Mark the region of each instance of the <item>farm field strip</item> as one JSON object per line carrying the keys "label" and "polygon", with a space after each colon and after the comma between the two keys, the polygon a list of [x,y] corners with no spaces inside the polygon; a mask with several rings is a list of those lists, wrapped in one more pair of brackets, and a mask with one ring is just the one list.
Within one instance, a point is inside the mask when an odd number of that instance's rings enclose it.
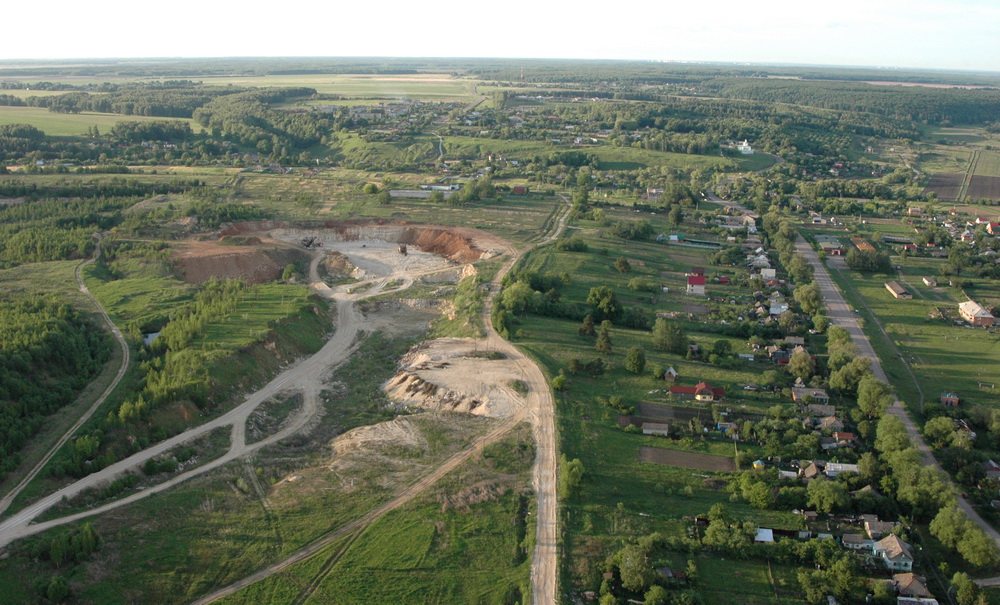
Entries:
{"label": "farm field strip", "polygon": [[186,122],[196,131],[202,127],[193,120],[185,118],[168,118],[89,112],[82,112],[74,114],[51,112],[47,108],[10,106],[0,106],[0,125],[20,123],[34,126],[50,136],[83,136],[90,127],[97,126],[102,131],[109,131],[116,123],[128,121],[161,121],[165,120]]}
{"label": "farm field strip", "polygon": [[642,462],[715,472],[734,471],[736,467],[733,458],[690,452],[642,446],[639,450],[638,459]]}

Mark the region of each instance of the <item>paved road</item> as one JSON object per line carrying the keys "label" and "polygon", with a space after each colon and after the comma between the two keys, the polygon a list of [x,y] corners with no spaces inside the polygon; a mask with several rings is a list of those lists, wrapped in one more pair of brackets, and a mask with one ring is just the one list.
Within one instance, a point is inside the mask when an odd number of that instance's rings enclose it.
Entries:
{"label": "paved road", "polygon": [[[832,325],[837,325],[848,331],[860,355],[867,357],[872,361],[871,369],[873,374],[882,381],[889,383],[881,364],[869,340],[862,330],[852,309],[846,302],[834,283],[827,268],[820,260],[816,252],[800,237],[796,242],[796,250],[802,254],[813,267],[815,280],[820,288]],[[887,411],[901,420],[913,445],[919,453],[923,464],[944,472],[927,443],[906,411],[898,397]],[[1000,533],[981,517],[963,496],[959,495],[957,499],[959,508],[991,538],[1000,546]],[[707,195],[711,201],[745,213],[747,209],[738,203],[722,200],[710,189]],[[1000,576],[976,581],[983,586],[1000,586]],[[829,259],[829,263],[843,263],[842,259]]]}
{"label": "paved road", "polygon": [[[832,324],[842,327],[848,331],[860,355],[872,360],[871,370],[874,376],[884,382],[889,383],[881,364],[869,340],[862,330],[852,309],[846,302],[834,283],[827,269],[807,242],[799,238],[796,243],[796,248],[814,268],[815,280],[819,286]],[[888,412],[902,421],[912,443],[919,453],[923,464],[944,472],[900,400],[897,397]],[[982,518],[964,497],[958,496],[958,506],[1000,546],[1000,533]]]}

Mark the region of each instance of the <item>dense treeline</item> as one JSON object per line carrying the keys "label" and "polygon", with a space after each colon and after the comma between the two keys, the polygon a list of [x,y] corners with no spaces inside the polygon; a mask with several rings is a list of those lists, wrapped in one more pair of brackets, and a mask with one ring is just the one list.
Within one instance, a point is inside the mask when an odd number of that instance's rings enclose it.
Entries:
{"label": "dense treeline", "polygon": [[177,141],[189,138],[193,133],[188,123],[179,121],[157,120],[155,121],[124,121],[116,123],[109,132],[110,139],[132,143],[152,140],[157,141]]}
{"label": "dense treeline", "polygon": [[316,91],[308,88],[283,88],[279,89],[256,90],[217,98],[194,112],[194,119],[204,127],[209,129],[214,137],[222,137],[248,147],[253,147],[263,153],[281,152],[281,155],[288,155],[292,150],[305,148],[320,142],[323,136],[329,132],[332,125],[331,120],[308,113],[286,113],[271,109],[267,104],[279,102],[292,98],[314,95]]}
{"label": "dense treeline", "polygon": [[[177,179],[170,182],[154,183],[116,177],[106,179],[76,180],[59,183],[39,185],[39,183],[19,180],[0,180],[0,197],[9,198],[25,198],[30,200],[61,198],[128,197],[136,196],[147,197],[154,195],[185,192],[204,185],[199,179]],[[16,216],[16,212],[24,211],[21,205],[0,208],[0,216]]]}
{"label": "dense treeline", "polygon": [[48,108],[50,111],[62,113],[79,113],[85,111],[131,115],[184,118],[190,118],[195,110],[216,98],[237,93],[243,90],[226,87],[200,87],[192,89],[129,89],[99,94],[93,94],[86,92],[71,92],[61,95],[27,97],[24,104],[28,106]]}
{"label": "dense treeline", "polygon": [[1000,91],[994,90],[891,86],[852,82],[801,81],[797,80],[729,78],[715,80],[705,84],[706,90],[714,95],[773,103],[788,103],[829,109],[871,113],[897,119],[904,119],[932,123],[977,124],[994,120],[1000,109]]}
{"label": "dense treeline", "polygon": [[72,401],[109,356],[111,349],[108,339],[73,308],[52,298],[35,297],[12,302],[0,301],[0,477],[14,469],[20,461],[18,452],[45,422],[45,417]]}
{"label": "dense treeline", "polygon": [[[107,180],[81,182],[45,187],[12,180],[0,181],[0,197],[29,199],[25,203],[0,206],[0,265],[82,258],[89,256],[95,244],[93,233],[111,229],[122,224],[126,216],[124,211],[142,199],[154,194],[187,191],[198,181],[154,185],[117,178]],[[205,205],[204,211],[211,222],[221,220],[233,220],[247,216],[257,218],[252,206],[245,211]]]}

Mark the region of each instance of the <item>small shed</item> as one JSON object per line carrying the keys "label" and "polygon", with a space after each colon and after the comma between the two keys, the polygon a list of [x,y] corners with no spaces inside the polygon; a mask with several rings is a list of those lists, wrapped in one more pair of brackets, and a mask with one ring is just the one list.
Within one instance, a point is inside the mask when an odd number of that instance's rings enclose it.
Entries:
{"label": "small shed", "polygon": [[774,539],[773,530],[768,528],[757,528],[756,534],[753,542],[760,543],[773,543]]}
{"label": "small shed", "polygon": [[956,393],[952,392],[946,392],[941,394],[940,399],[941,404],[947,407],[958,407],[960,402],[960,397]]}

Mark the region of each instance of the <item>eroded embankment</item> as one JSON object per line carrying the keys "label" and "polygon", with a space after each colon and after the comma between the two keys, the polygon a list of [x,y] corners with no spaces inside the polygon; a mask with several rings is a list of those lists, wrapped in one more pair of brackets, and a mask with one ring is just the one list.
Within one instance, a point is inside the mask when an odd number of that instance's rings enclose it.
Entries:
{"label": "eroded embankment", "polygon": [[389,397],[399,403],[409,406],[434,410],[460,412],[498,418],[509,417],[524,405],[524,398],[512,386],[519,380],[520,374],[515,364],[504,356],[481,350],[479,341],[459,338],[444,338],[425,342],[414,347],[401,359],[399,371],[384,387]]}
{"label": "eroded embankment", "polygon": [[486,251],[475,240],[475,234],[463,229],[421,224],[412,224],[400,221],[365,221],[332,220],[295,222],[285,221],[264,221],[235,223],[219,233],[220,237],[264,233],[278,229],[302,231],[326,239],[342,241],[380,240],[416,247],[424,252],[440,255],[458,263],[466,263],[481,259]]}

